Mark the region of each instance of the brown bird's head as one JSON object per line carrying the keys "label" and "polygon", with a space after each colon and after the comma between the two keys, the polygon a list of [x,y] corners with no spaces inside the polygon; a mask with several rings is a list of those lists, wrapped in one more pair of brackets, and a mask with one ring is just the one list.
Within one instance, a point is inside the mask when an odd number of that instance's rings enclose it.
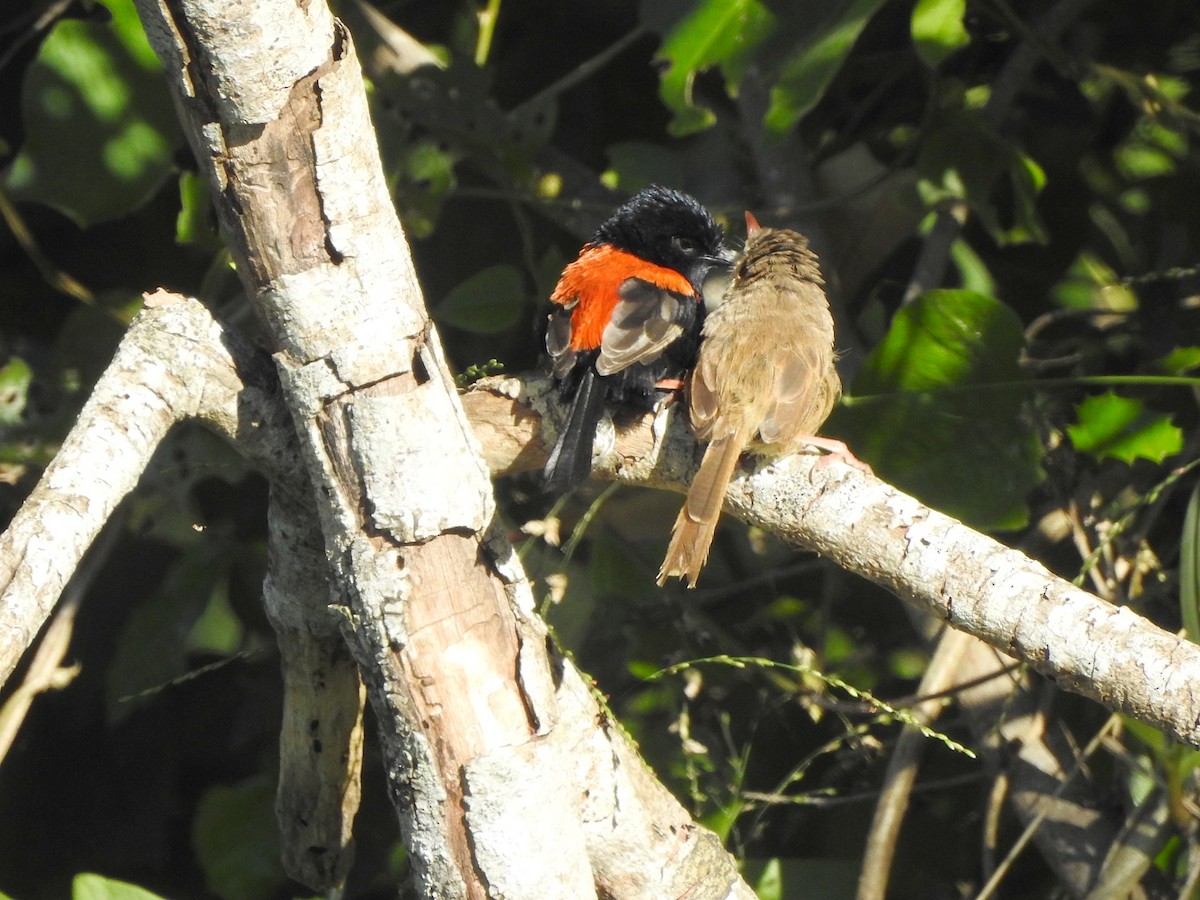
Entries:
{"label": "brown bird's head", "polygon": [[824,284],[816,254],[810,249],[807,237],[794,230],[761,226],[752,212],[746,210],[747,239],[743,250],[735,263],[732,275],[734,285],[748,285],[772,274],[801,278],[819,285]]}

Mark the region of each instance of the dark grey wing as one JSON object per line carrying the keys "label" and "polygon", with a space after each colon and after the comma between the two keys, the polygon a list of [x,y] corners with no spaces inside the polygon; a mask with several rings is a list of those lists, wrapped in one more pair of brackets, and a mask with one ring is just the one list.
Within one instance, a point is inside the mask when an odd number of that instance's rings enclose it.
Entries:
{"label": "dark grey wing", "polygon": [[683,334],[688,319],[684,304],[694,304],[694,300],[638,278],[631,278],[623,282],[618,291],[620,298],[602,335],[599,355],[596,362],[596,371],[602,375],[609,375],[635,364],[650,362],[658,358],[669,345]]}
{"label": "dark grey wing", "polygon": [[554,377],[561,379],[573,368],[577,354],[570,348],[571,332],[571,318],[574,305],[555,308],[549,315],[545,339],[546,348],[551,360],[551,370]]}

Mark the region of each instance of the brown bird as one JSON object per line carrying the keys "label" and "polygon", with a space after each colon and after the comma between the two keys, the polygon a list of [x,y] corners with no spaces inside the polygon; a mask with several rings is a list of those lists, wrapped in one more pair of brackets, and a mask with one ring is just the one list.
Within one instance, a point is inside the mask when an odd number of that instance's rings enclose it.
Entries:
{"label": "brown bird", "polygon": [[691,424],[697,439],[710,441],[673,529],[670,545],[657,579],[661,586],[668,577],[685,577],[694,588],[709,551],[728,486],[742,453],[748,449],[760,454],[780,457],[810,445],[823,449],[857,467],[865,468],[841,442],[815,436],[840,396],[842,386],[835,368],[834,325],[817,259],[804,236],[794,231],[760,227],[753,214],[746,212],[747,242],[734,266],[731,284],[721,303],[709,311],[703,326],[698,360],[689,380]]}

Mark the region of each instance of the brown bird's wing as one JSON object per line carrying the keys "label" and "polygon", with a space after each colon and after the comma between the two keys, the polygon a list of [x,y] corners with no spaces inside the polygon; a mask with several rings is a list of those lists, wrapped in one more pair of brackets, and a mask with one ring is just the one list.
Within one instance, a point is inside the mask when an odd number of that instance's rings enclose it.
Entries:
{"label": "brown bird's wing", "polygon": [[694,300],[639,278],[628,278],[618,288],[619,299],[602,334],[599,354],[595,366],[599,375],[610,375],[634,364],[653,361],[674,341],[684,333],[688,313],[686,306]]}
{"label": "brown bird's wing", "polygon": [[799,439],[814,434],[830,413],[840,394],[840,381],[833,366],[832,349],[807,344],[789,347],[785,356],[776,363],[771,396],[759,429],[759,438],[763,444],[780,445],[775,452],[786,452]]}
{"label": "brown bird's wing", "polygon": [[689,380],[689,417],[694,434],[701,440],[709,439],[712,434],[720,408],[718,396],[716,391],[717,377],[716,363],[718,354],[709,347],[702,349],[696,366]]}

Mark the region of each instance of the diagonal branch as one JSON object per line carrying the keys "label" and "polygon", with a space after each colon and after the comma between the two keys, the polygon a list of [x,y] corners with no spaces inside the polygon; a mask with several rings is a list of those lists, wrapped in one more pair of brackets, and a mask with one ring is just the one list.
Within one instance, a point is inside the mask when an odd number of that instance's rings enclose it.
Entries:
{"label": "diagonal branch", "polygon": [[[934,510],[872,476],[840,465],[814,469],[814,457],[794,456],[735,478],[727,496],[726,511],[799,547],[812,549],[878,584],[923,611],[1054,678],[1060,686],[1147,723],[1192,746],[1200,745],[1200,647],[1163,630],[1127,607],[1116,607],[1056,576],[1031,558]],[[494,472],[514,471],[537,466],[546,454],[538,433],[548,389],[543,379],[495,378],[480,382],[464,402],[481,436],[496,434],[496,440],[485,440],[485,453]],[[598,462],[600,477],[682,490],[695,467],[695,446],[670,409],[656,418],[648,416],[619,434],[612,451]]]}
{"label": "diagonal branch", "polygon": [[[196,417],[231,435],[244,436],[247,454],[261,453],[259,460],[271,468],[280,457],[268,448],[270,428],[259,427],[271,403],[249,370],[244,384],[232,351],[222,342],[223,331],[197,302],[180,304],[172,295],[160,293],[147,297],[147,309],[132,324],[115,359],[101,378],[57,455],[0,539],[0,685],[5,682],[36,635],[86,551],[123,498],[133,489],[159,443],[177,422]],[[245,367],[248,358],[236,361]]]}

